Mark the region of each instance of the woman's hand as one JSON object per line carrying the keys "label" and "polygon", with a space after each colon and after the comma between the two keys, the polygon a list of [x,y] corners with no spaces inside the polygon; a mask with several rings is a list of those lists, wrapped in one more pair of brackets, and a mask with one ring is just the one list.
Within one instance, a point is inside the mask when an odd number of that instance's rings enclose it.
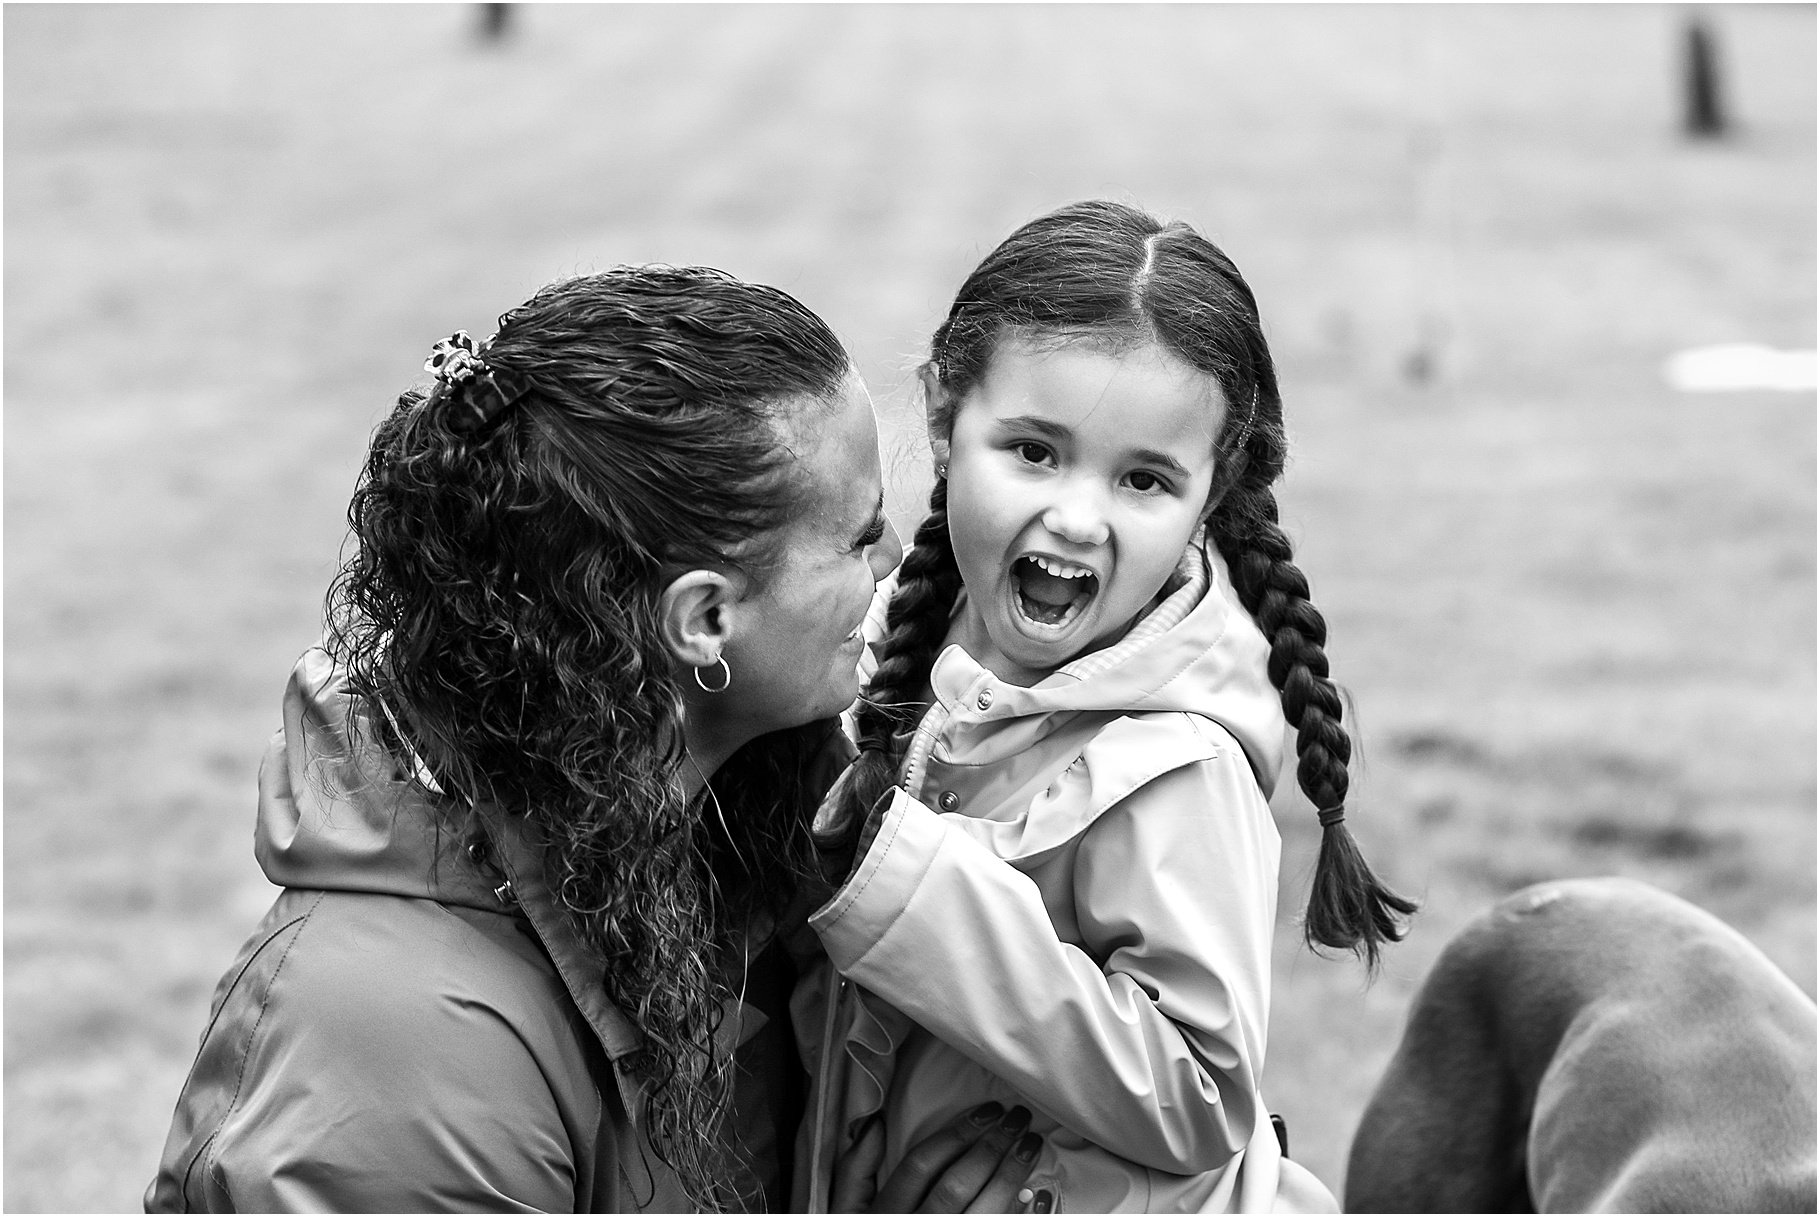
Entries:
{"label": "woman's hand", "polygon": [[1028,1132],[1030,1112],[1019,1105],[1006,1112],[1000,1104],[992,1101],[969,1111],[913,1147],[874,1195],[870,1193],[884,1146],[884,1125],[875,1119],[837,1165],[831,1207],[834,1212],[929,1213],[1004,1213],[1021,1207],[1017,1195],[1034,1167],[1042,1146],[1041,1136]]}

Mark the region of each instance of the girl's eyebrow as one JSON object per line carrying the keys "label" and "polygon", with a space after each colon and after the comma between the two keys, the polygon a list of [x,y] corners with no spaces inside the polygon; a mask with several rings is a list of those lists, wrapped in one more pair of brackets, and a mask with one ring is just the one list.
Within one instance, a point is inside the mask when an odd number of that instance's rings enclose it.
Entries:
{"label": "girl's eyebrow", "polygon": [[[999,427],[1007,431],[1030,432],[1057,442],[1072,439],[1073,433],[1070,428],[1049,418],[1033,415],[1019,415],[996,420]],[[1177,459],[1165,453],[1150,449],[1136,449],[1125,454],[1136,463],[1152,465],[1179,478],[1191,479],[1191,471]]]}
{"label": "girl's eyebrow", "polygon": [[1070,428],[1054,420],[1038,415],[1019,415],[995,420],[997,424],[1002,430],[1017,431],[1029,431],[1053,440],[1065,440],[1071,438],[1073,433]]}
{"label": "girl's eyebrow", "polygon": [[1165,453],[1147,449],[1142,449],[1129,453],[1135,462],[1158,467],[1164,471],[1184,480],[1192,478],[1191,472],[1177,459]]}

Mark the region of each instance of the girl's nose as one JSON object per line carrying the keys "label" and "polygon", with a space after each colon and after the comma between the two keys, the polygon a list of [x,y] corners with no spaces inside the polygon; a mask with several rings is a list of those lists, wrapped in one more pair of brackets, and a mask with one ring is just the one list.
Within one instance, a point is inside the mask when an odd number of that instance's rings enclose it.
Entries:
{"label": "girl's nose", "polygon": [[1043,513],[1042,521],[1045,528],[1058,537],[1073,544],[1088,546],[1104,544],[1109,539],[1109,525],[1106,514],[1095,493],[1077,486],[1062,488],[1062,493]]}

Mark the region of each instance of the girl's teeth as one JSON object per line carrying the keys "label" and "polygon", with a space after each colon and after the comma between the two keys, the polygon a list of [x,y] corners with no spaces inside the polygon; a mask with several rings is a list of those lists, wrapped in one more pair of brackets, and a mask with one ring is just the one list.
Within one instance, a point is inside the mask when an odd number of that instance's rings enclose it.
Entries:
{"label": "girl's teeth", "polygon": [[1034,563],[1050,574],[1061,578],[1083,578],[1092,573],[1084,568],[1079,568],[1043,557],[1033,555],[1031,559]]}

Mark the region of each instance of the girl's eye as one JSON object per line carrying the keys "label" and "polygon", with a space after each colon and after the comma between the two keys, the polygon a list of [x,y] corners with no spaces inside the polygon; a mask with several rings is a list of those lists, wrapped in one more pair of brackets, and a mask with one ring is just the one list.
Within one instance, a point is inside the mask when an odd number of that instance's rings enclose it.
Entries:
{"label": "girl's eye", "polygon": [[855,549],[862,551],[868,549],[879,542],[883,537],[886,525],[886,520],[882,516],[875,519],[859,538]]}
{"label": "girl's eye", "polygon": [[1128,475],[1128,481],[1132,488],[1140,492],[1145,493],[1167,489],[1166,484],[1157,476],[1146,471],[1138,470]]}
{"label": "girl's eye", "polygon": [[1040,464],[1046,462],[1049,458],[1049,451],[1043,444],[1027,441],[1022,441],[1014,445],[1014,451],[1024,460],[1033,464]]}

